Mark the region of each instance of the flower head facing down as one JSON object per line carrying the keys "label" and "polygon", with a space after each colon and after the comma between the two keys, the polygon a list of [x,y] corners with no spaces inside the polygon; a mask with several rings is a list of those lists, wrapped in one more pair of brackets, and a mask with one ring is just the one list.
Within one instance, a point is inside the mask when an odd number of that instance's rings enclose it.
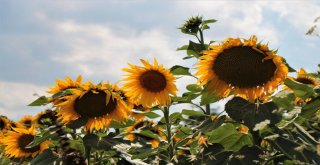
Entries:
{"label": "flower head facing down", "polygon": [[229,38],[220,45],[215,45],[210,47],[209,50],[203,52],[204,56],[202,56],[198,64],[196,76],[199,76],[198,82],[202,85],[207,85],[207,91],[214,92],[221,97],[226,97],[233,91],[235,95],[238,95],[252,101],[256,99],[272,93],[286,78],[288,71],[287,67],[280,56],[276,55],[273,51],[269,50],[268,46],[263,44],[257,44],[257,38],[253,35],[249,40],[245,40]]}
{"label": "flower head facing down", "polygon": [[103,128],[108,128],[112,120],[121,122],[127,119],[131,111],[125,102],[119,94],[114,90],[119,88],[115,85],[105,84],[101,84],[95,85],[91,83],[87,83],[81,90],[74,90],[72,95],[67,97],[65,102],[58,105],[56,105],[58,109],[57,114],[61,121],[66,124],[77,119],[81,117],[88,119],[85,125],[85,130],[89,130],[91,132],[94,130],[99,130]]}

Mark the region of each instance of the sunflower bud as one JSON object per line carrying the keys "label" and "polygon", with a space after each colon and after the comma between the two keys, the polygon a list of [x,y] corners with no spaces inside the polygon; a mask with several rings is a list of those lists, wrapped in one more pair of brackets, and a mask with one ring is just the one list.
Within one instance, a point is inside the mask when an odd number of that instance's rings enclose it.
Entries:
{"label": "sunflower bud", "polygon": [[202,23],[203,22],[202,17],[198,16],[194,17],[192,17],[187,20],[183,26],[178,29],[181,29],[181,32],[189,34],[195,34],[199,31],[200,27],[200,26]]}

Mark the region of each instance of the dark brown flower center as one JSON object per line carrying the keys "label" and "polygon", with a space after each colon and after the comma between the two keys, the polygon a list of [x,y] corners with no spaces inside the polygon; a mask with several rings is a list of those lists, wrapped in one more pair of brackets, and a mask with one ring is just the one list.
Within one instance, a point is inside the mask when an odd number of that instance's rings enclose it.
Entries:
{"label": "dark brown flower center", "polygon": [[5,128],[5,124],[6,124],[4,120],[1,118],[0,119],[0,130],[3,130]]}
{"label": "dark brown flower center", "polygon": [[139,79],[141,86],[148,90],[148,91],[153,92],[159,92],[166,88],[166,84],[167,85],[166,79],[164,75],[158,71],[154,70],[150,70],[143,73],[142,74]]}
{"label": "dark brown flower center", "polygon": [[271,80],[274,75],[277,68],[271,59],[269,60],[262,60],[266,57],[263,53],[256,50],[248,46],[241,46],[237,47],[233,47],[225,50],[217,56],[212,68],[216,75],[222,80],[228,84],[242,88],[254,87],[263,85],[267,82]]}
{"label": "dark brown flower center", "polygon": [[28,119],[24,121],[23,124],[28,127],[30,127],[32,123],[32,121]]}
{"label": "dark brown flower center", "polygon": [[75,101],[75,105],[74,107],[76,112],[82,116],[85,117],[93,118],[96,117],[100,117],[104,115],[110,114],[115,109],[117,105],[117,101],[111,97],[107,105],[106,100],[106,98],[107,94],[103,91],[96,91],[99,93],[94,93],[91,91],[89,91],[80,98],[77,98]]}
{"label": "dark brown flower center", "polygon": [[21,151],[32,153],[40,150],[40,146],[38,145],[30,148],[26,148],[27,145],[33,141],[34,137],[33,135],[28,134],[24,134],[20,136],[17,141],[18,141],[18,145],[19,149],[23,150]]}
{"label": "dark brown flower center", "polygon": [[304,84],[310,84],[314,85],[314,82],[312,80],[305,78],[297,78],[296,81],[301,83]]}
{"label": "dark brown flower center", "polygon": [[138,129],[144,126],[144,122],[141,122],[139,123],[134,126],[134,129]]}

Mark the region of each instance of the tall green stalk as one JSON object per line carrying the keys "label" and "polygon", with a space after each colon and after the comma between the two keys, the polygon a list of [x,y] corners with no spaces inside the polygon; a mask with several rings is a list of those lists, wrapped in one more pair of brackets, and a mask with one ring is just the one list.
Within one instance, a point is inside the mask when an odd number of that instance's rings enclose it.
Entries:
{"label": "tall green stalk", "polygon": [[171,160],[173,156],[173,144],[171,142],[172,137],[171,132],[171,125],[169,117],[169,107],[164,107],[163,111],[165,120],[166,121],[167,135],[167,141],[169,145],[169,149],[168,154],[169,160],[171,163]]}

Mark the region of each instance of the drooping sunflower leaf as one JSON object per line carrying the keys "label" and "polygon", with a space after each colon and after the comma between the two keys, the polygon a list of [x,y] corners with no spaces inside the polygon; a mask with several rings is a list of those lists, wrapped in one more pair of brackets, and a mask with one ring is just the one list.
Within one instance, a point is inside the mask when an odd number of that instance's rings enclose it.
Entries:
{"label": "drooping sunflower leaf", "polygon": [[56,163],[60,164],[57,162],[59,158],[53,155],[52,151],[49,149],[47,149],[40,154],[31,160],[31,165],[50,165]]}
{"label": "drooping sunflower leaf", "polygon": [[55,137],[56,135],[55,133],[50,131],[49,129],[48,131],[46,131],[39,136],[35,136],[34,140],[26,146],[26,148],[30,148],[35,147],[39,145],[43,142],[50,139],[51,138]]}
{"label": "drooping sunflower leaf", "polygon": [[278,109],[278,108],[275,103],[271,102],[269,102],[262,104],[257,105],[249,102],[246,100],[240,97],[234,97],[234,98],[227,102],[226,106],[225,104],[225,109],[229,116],[236,121],[240,122],[243,121],[245,125],[252,129],[256,126],[255,125],[261,122],[266,120],[270,120],[270,124],[275,124],[281,121],[281,115],[274,112]]}
{"label": "drooping sunflower leaf", "polygon": [[196,43],[190,40],[189,43],[188,51],[189,50],[190,50],[194,51],[198,53],[200,53],[204,50],[206,50],[205,46],[202,44]]}
{"label": "drooping sunflower leaf", "polygon": [[89,119],[90,118],[84,117],[79,117],[79,118],[75,120],[70,122],[66,125],[68,128],[75,129],[79,128],[85,125]]}
{"label": "drooping sunflower leaf", "polygon": [[226,124],[219,127],[220,128],[215,129],[210,132],[210,136],[208,140],[209,143],[218,143],[222,145],[226,151],[236,151],[240,150],[243,146],[249,146],[253,145],[253,140],[251,134],[247,134],[239,133],[236,128],[236,126],[230,123],[226,123]]}
{"label": "drooping sunflower leaf", "polygon": [[40,97],[28,105],[29,106],[42,106],[47,104],[50,103],[47,97],[46,96],[42,96]]}
{"label": "drooping sunflower leaf", "polygon": [[170,68],[170,72],[174,75],[187,75],[191,76],[191,73],[189,72],[189,68],[178,65],[176,65]]}

